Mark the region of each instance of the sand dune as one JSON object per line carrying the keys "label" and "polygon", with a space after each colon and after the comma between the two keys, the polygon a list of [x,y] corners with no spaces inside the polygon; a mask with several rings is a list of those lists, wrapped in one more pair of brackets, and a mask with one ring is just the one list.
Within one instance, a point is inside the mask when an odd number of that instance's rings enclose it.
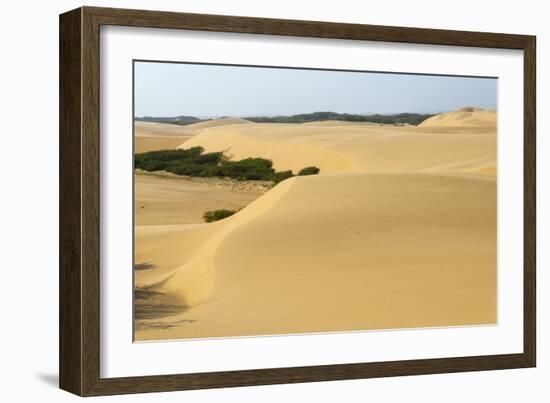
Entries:
{"label": "sand dune", "polygon": [[177,125],[137,121],[134,124],[134,148],[136,153],[141,153],[151,151],[176,148],[192,137],[192,135],[185,130],[185,126],[181,126]]}
{"label": "sand dune", "polygon": [[452,127],[496,127],[496,121],[497,117],[496,110],[491,110],[468,107],[459,110],[434,116],[426,120],[419,125],[421,127],[430,127],[434,126],[439,127],[443,127],[447,126]]}
{"label": "sand dune", "polygon": [[135,137],[178,137],[185,136],[189,134],[185,126],[172,124],[158,123],[151,122],[135,121],[134,124],[135,134],[134,132]]}
{"label": "sand dune", "polygon": [[224,118],[214,119],[202,122],[191,124],[186,126],[187,130],[191,132],[196,133],[201,130],[214,127],[223,126],[242,124],[248,124],[253,122],[244,119],[238,118],[233,118],[227,117],[229,118]]}
{"label": "sand dune", "polygon": [[[226,150],[236,158],[255,156],[272,158],[277,168],[297,170],[307,165],[320,166],[321,175],[286,179],[233,216],[213,224],[143,225],[136,227],[136,303],[138,307],[135,336],[137,340],[211,337],[480,324],[496,323],[496,126],[468,126],[473,120],[441,117],[440,122],[464,122],[465,126],[432,124],[420,127],[337,125],[237,124],[201,129],[185,146],[200,145],[211,151]],[[147,197],[164,197],[185,200],[170,189],[156,189]],[[478,110],[461,113],[484,114]]]}
{"label": "sand dune", "polygon": [[[160,262],[170,255],[170,270],[164,272],[167,279],[156,290],[179,296],[188,310],[155,321],[167,322],[168,329],[161,332],[155,329],[138,332],[138,339],[227,336],[322,331],[493,323],[496,317],[495,222],[496,183],[494,179],[426,174],[361,174],[325,175],[287,180],[229,220],[171,233],[172,244],[162,242],[163,248],[145,254],[149,260]],[[186,246],[193,241],[195,254],[190,255]],[[188,326],[169,326],[182,321]]]}
{"label": "sand dune", "polygon": [[317,121],[302,123],[302,125],[309,126],[332,126],[330,127],[339,126],[376,126],[382,126],[382,124],[371,122],[356,122],[336,120],[328,120],[324,121]]}
{"label": "sand dune", "polygon": [[186,125],[181,125],[158,123],[138,121],[134,122],[135,132],[135,140],[134,145],[136,153],[140,153],[150,151],[168,149],[174,149],[188,140],[204,129],[221,126],[250,123],[245,120],[237,118],[222,118]]}
{"label": "sand dune", "polygon": [[180,147],[201,145],[208,151],[226,151],[236,159],[254,156],[272,159],[277,170],[291,169],[295,172],[308,165],[314,165],[320,168],[322,173],[357,172],[419,172],[428,171],[447,172],[494,173],[496,166],[496,136],[494,127],[482,127],[470,132],[464,129],[404,126],[343,125],[339,126],[323,125],[271,124],[248,124],[206,129]]}

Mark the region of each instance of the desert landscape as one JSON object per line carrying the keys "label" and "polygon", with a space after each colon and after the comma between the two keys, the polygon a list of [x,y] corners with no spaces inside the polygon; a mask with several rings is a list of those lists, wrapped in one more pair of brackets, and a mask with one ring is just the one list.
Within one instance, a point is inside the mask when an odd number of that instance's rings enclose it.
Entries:
{"label": "desert landscape", "polygon": [[[283,175],[275,180],[183,175],[161,169],[135,169],[135,260],[134,336],[136,341],[265,335],[494,324],[497,320],[497,112],[493,109],[468,107],[431,116],[417,125],[329,120],[294,123],[255,122],[241,118],[214,118],[184,125],[141,121],[135,121],[134,147],[136,156],[167,149],[174,153],[200,150],[194,158],[217,157],[221,164],[250,159],[271,160],[272,170]],[[230,215],[207,222],[205,212],[228,211]],[[296,175],[305,167],[317,168],[313,175]]]}

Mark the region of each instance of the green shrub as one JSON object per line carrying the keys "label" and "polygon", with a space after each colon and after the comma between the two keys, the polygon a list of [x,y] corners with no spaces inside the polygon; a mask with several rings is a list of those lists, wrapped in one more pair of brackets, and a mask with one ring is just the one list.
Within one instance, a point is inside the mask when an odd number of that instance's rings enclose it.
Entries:
{"label": "green shrub", "polygon": [[167,165],[164,161],[152,160],[147,160],[142,162],[140,166],[136,167],[139,168],[149,171],[155,171],[164,170],[167,166]]}
{"label": "green shrub", "polygon": [[239,210],[217,209],[219,210],[208,211],[203,214],[203,218],[205,222],[209,223],[217,221],[226,218],[234,214]]}
{"label": "green shrub", "polygon": [[310,175],[314,175],[319,173],[320,171],[321,170],[317,167],[313,166],[309,166],[300,170],[298,173],[299,176]]}
{"label": "green shrub", "polygon": [[222,167],[217,165],[212,165],[214,166],[208,166],[203,168],[201,175],[203,177],[223,177],[223,172],[222,174],[223,169]]}
{"label": "green shrub", "polygon": [[178,175],[197,176],[204,176],[205,166],[191,162],[186,163],[174,164],[168,164],[165,169],[170,172],[174,173]]}
{"label": "green shrub", "polygon": [[294,176],[293,172],[290,170],[286,170],[288,171],[283,171],[275,172],[272,179],[276,184],[286,179]]}
{"label": "green shrub", "polygon": [[135,168],[141,169],[147,171],[155,171],[164,170],[178,175],[201,176],[219,176],[219,169],[214,169],[224,160],[224,156],[222,152],[204,153],[204,148],[198,146],[186,149],[162,150],[136,154],[134,160]]}
{"label": "green shrub", "polygon": [[300,123],[331,120],[357,122],[370,122],[384,124],[392,124],[397,123],[417,125],[428,118],[435,115],[428,114],[408,113],[403,113],[387,115],[376,114],[368,115],[341,113],[326,111],[317,112],[287,116],[276,116],[268,117],[264,116],[248,117],[244,119],[258,123]]}
{"label": "green shrub", "polygon": [[195,158],[199,156],[204,152],[204,148],[197,146],[187,149],[176,149],[166,150],[152,151],[140,154],[136,154],[146,160],[170,161],[177,160],[187,159],[191,159]]}
{"label": "green shrub", "polygon": [[[294,175],[291,170],[276,172],[273,167],[272,161],[264,158],[248,158],[231,162],[223,152],[204,153],[204,148],[198,146],[187,149],[163,150],[136,154],[134,160],[135,168],[147,171],[158,171],[162,170],[176,174],[197,177],[226,177],[238,180],[262,180],[277,183]],[[300,175],[319,173],[319,169],[315,167],[307,167],[301,171]]]}
{"label": "green shrub", "polygon": [[272,166],[272,161],[261,158],[247,158],[239,161],[225,161],[222,165],[222,169],[221,171],[223,175],[234,179],[243,180],[269,180],[275,172]]}
{"label": "green shrub", "polygon": [[213,165],[218,164],[222,162],[224,157],[223,152],[214,152],[210,153],[204,154],[197,156],[194,161],[198,164],[202,164]]}

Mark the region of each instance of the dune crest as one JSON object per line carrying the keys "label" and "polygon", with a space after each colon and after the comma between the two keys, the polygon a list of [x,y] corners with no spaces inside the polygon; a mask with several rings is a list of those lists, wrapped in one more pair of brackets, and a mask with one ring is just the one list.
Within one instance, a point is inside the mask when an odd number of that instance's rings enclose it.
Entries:
{"label": "dune crest", "polygon": [[213,258],[218,248],[229,234],[236,229],[257,218],[271,209],[286,193],[292,186],[295,180],[289,179],[280,184],[266,194],[256,200],[233,216],[217,223],[217,230],[196,252],[190,259],[178,267],[170,274],[153,287],[156,290],[176,295],[189,307],[195,306],[207,299],[210,295],[213,287],[216,274]]}
{"label": "dune crest", "polygon": [[427,119],[418,126],[421,127],[496,127],[497,123],[497,112],[493,109],[484,109],[471,107],[467,107],[458,110],[437,115]]}
{"label": "dune crest", "polygon": [[[490,126],[477,128],[472,131],[466,126],[455,127],[430,125],[421,127],[409,126],[404,127],[348,124],[340,126],[325,125],[323,121],[320,125],[306,124],[272,124],[268,123],[227,126],[206,129],[180,147],[203,146],[208,152],[225,151],[235,159],[251,157],[259,157],[271,159],[277,171],[291,169],[296,173],[305,166],[313,165],[320,168],[322,174],[349,172],[416,172],[433,171],[444,172],[493,173],[496,169],[496,128]],[[466,113],[482,113],[478,111]]]}
{"label": "dune crest", "polygon": [[[230,127],[222,127],[204,130],[197,136],[179,148],[185,148],[199,145],[205,148],[207,152],[216,151],[225,151],[235,160],[251,157],[258,157],[272,159],[275,170],[283,170],[292,169],[295,173],[307,166],[315,165],[325,172],[352,172],[358,169],[356,163],[347,155],[329,147],[324,147],[312,141],[307,130],[310,126],[306,126],[291,124],[258,124],[254,123]],[[300,126],[305,129],[306,139],[300,137]],[[287,136],[292,132],[295,136]]]}
{"label": "dune crest", "polygon": [[204,129],[209,128],[221,126],[235,125],[239,124],[248,124],[253,122],[244,119],[238,118],[226,117],[228,118],[221,118],[204,121],[205,122],[194,123],[186,126],[187,130],[196,133]]}
{"label": "dune crest", "polygon": [[174,149],[183,144],[205,129],[215,127],[252,123],[246,120],[238,118],[221,118],[185,125],[138,121],[134,121],[134,147],[136,153],[168,149]]}

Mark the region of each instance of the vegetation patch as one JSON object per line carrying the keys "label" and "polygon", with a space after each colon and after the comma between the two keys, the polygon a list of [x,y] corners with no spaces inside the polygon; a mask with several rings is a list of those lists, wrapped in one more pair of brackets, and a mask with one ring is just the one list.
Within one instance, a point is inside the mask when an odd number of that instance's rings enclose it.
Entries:
{"label": "vegetation patch", "polygon": [[[222,152],[205,153],[203,147],[198,146],[187,149],[180,149],[164,150],[135,154],[134,163],[135,168],[150,172],[161,171],[166,171],[174,174],[195,177],[225,177],[240,180],[262,180],[277,183],[294,175],[291,170],[281,171],[275,171],[271,160],[260,158],[248,158],[236,161],[232,161]],[[306,170],[310,174],[318,173],[319,169],[315,167],[306,167],[299,172]]]}
{"label": "vegetation patch", "polygon": [[219,210],[208,211],[203,214],[203,218],[205,222],[209,223],[217,221],[226,218],[234,214],[239,210],[217,209]]}
{"label": "vegetation patch", "polygon": [[272,179],[276,184],[286,179],[294,176],[293,172],[291,170],[287,170],[285,171],[281,171],[277,172],[273,175],[273,179]]}
{"label": "vegetation patch", "polygon": [[300,170],[297,175],[300,176],[311,175],[315,175],[319,173],[320,171],[321,170],[317,167],[313,166],[309,166]]}
{"label": "vegetation patch", "polygon": [[383,115],[381,114],[372,114],[368,115],[358,114],[339,113],[326,111],[328,112],[317,112],[287,116],[283,116],[267,117],[263,116],[253,117],[247,117],[243,119],[258,123],[304,123],[318,121],[324,121],[331,120],[353,122],[367,122],[383,124],[404,124],[417,125],[428,118],[435,115],[432,114],[404,113]]}
{"label": "vegetation patch", "polygon": [[[358,114],[340,113],[327,111],[316,112],[303,114],[279,116],[264,116],[244,117],[246,120],[258,123],[304,123],[318,121],[334,120],[352,122],[369,122],[383,124],[397,124],[402,125],[404,124],[417,125],[428,118],[434,116],[433,114],[406,113],[392,114]],[[135,117],[136,121],[183,125],[204,122],[212,119],[202,119],[192,116],[178,115],[180,116],[162,117],[155,117],[149,116]]]}

